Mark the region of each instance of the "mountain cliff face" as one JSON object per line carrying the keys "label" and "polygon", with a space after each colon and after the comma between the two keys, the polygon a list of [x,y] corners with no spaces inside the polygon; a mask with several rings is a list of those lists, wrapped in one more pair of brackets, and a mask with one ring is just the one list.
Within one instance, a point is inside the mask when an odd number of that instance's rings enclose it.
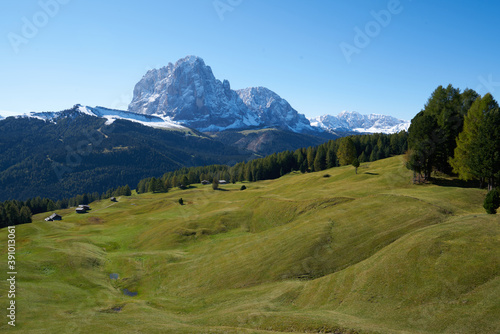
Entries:
{"label": "mountain cliff face", "polygon": [[274,127],[295,132],[317,132],[322,130],[312,127],[304,115],[298,113],[290,104],[275,93],[263,87],[245,89],[236,91],[231,89],[230,84],[227,80],[221,81],[215,78],[211,69],[200,57],[189,56],[160,69],[150,70],[136,85],[134,90],[133,99],[128,108],[131,112],[148,115],[167,116],[173,120],[201,131],[221,131],[231,129],[240,129]]}
{"label": "mountain cliff face", "polygon": [[346,132],[350,131],[366,133],[395,133],[409,129],[410,121],[401,120],[390,116],[380,115],[375,114],[365,115],[355,112],[344,111],[336,116],[329,115],[325,115],[314,118],[310,118],[311,125],[319,127],[330,132],[337,131]]}

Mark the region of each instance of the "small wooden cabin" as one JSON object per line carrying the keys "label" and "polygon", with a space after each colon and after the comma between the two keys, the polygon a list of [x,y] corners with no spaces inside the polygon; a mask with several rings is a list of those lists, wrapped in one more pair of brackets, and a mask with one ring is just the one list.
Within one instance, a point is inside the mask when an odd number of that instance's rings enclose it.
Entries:
{"label": "small wooden cabin", "polygon": [[46,218],[45,217],[45,221],[58,221],[62,220],[62,216],[59,215],[55,213],[52,214],[52,215]]}
{"label": "small wooden cabin", "polygon": [[76,213],[81,214],[86,213],[87,211],[86,209],[82,207],[78,207],[77,209],[76,207]]}

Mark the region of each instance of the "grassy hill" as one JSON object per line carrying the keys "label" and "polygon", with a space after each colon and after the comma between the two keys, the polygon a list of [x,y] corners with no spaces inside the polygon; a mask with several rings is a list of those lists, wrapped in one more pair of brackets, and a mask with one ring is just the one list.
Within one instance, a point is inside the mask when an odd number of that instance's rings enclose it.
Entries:
{"label": "grassy hill", "polygon": [[[240,184],[222,186],[222,192],[200,185],[187,190],[175,190],[165,194],[145,194],[119,198],[117,203],[106,201],[93,203],[91,213],[79,216],[69,209],[58,212],[64,217],[62,222],[44,222],[45,215],[34,216],[34,224],[17,226],[17,326],[9,331],[27,333],[410,333],[500,333],[500,217],[485,214],[481,206],[486,191],[452,186],[452,182],[441,182],[446,185],[411,185],[411,173],[404,169],[401,156],[361,165],[358,176],[350,165],[317,173],[287,175],[277,180],[245,184],[248,190],[240,191]],[[1,231],[0,241],[6,245],[6,231]],[[8,291],[5,280],[0,283],[0,291]],[[124,294],[123,289],[138,294],[134,297]],[[2,305],[7,305],[7,297],[1,293]],[[0,330],[9,328],[4,319]],[[186,206],[177,204],[181,196]],[[109,274],[118,274],[118,279],[111,279]],[[1,268],[6,273],[6,259]]]}

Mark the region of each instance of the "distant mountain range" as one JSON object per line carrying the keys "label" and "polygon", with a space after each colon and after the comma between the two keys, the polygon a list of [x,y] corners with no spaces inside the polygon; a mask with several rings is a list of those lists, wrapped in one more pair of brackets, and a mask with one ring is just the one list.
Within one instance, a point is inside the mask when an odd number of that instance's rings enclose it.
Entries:
{"label": "distant mountain range", "polygon": [[312,126],[318,127],[327,131],[336,133],[343,132],[378,133],[387,133],[385,134],[395,133],[408,130],[411,121],[402,120],[389,116],[375,114],[363,115],[357,112],[351,112],[345,111],[335,116],[329,115],[325,115],[309,119]]}
{"label": "distant mountain range", "polygon": [[18,116],[17,119],[27,118],[30,119],[36,119],[55,124],[61,120],[67,118],[73,119],[88,116],[105,120],[105,125],[111,125],[117,120],[127,121],[139,124],[148,127],[157,129],[170,130],[190,134],[196,133],[197,135],[217,140],[228,146],[234,147],[239,149],[241,154],[246,154],[250,156],[253,154],[265,155],[286,150],[294,150],[298,148],[318,145],[328,140],[340,137],[337,135],[319,130],[312,135],[305,133],[298,133],[290,131],[281,130],[277,128],[257,128],[238,130],[215,131],[202,133],[195,129],[186,127],[173,120],[168,116],[162,115],[145,115],[119,110],[110,109],[102,107],[90,107],[77,104],[72,108],[68,110],[56,112],[33,112],[28,115]]}
{"label": "distant mountain range", "polygon": [[343,112],[337,116],[326,115],[310,119],[299,113],[285,100],[273,91],[263,87],[255,87],[232,91],[228,80],[221,81],[215,78],[210,67],[200,58],[193,55],[179,60],[174,64],[170,63],[165,67],[148,71],[142,79],[135,86],[133,98],[128,110],[134,113],[165,117],[203,132],[265,128],[276,128],[287,131],[317,135],[323,131],[329,132],[334,134],[356,132],[372,133],[376,132],[391,133],[408,129],[409,121],[399,120],[391,116],[375,115],[362,115],[356,112]]}
{"label": "distant mountain range", "polygon": [[[133,97],[127,111],[110,109],[103,107],[92,107],[77,105],[81,113],[97,117],[106,118],[109,124],[118,119],[128,120],[152,127],[171,129],[181,129],[191,128],[203,132],[213,132],[251,130],[274,128],[282,131],[311,135],[330,140],[332,135],[336,137],[354,133],[393,133],[408,129],[410,122],[383,115],[363,115],[359,113],[345,111],[336,116],[326,115],[308,119],[297,111],[284,99],[274,92],[264,87],[255,87],[237,90],[232,90],[229,81],[216,79],[210,67],[206,65],[201,57],[189,56],[179,60],[174,64],[170,63],[165,67],[148,71],[140,81],[135,85]],[[60,112],[34,112],[27,116],[47,120],[59,117]]]}

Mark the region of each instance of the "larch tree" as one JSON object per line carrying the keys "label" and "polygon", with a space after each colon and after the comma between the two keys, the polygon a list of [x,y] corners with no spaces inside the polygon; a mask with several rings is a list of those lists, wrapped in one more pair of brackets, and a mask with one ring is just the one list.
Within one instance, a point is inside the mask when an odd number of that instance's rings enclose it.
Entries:
{"label": "larch tree", "polygon": [[454,172],[458,174],[461,179],[468,180],[475,179],[487,182],[489,191],[493,189],[495,182],[500,176],[500,113],[498,104],[488,92],[484,97],[476,99],[465,117],[463,130],[458,136],[454,157],[449,160]]}
{"label": "larch tree", "polygon": [[356,149],[353,140],[349,137],[345,137],[341,139],[337,153],[337,155],[339,162],[340,166],[350,165],[357,156]]}

